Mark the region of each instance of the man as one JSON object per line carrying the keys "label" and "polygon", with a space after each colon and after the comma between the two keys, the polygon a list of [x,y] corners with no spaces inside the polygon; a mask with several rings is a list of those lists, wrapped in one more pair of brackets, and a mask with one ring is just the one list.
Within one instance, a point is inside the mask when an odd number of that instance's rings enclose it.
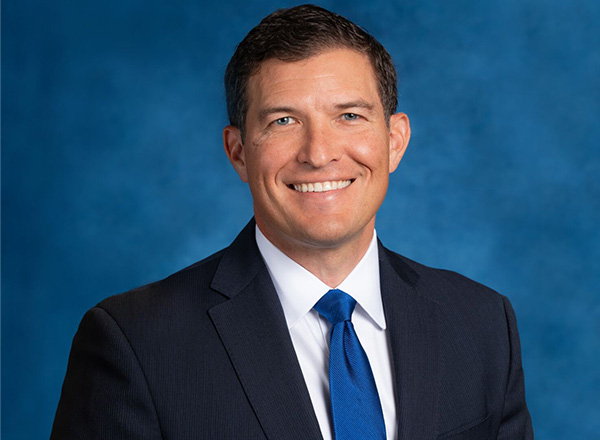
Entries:
{"label": "man", "polygon": [[159,282],[105,300],[86,314],[76,334],[53,430],[53,439],[187,439],[350,439],[532,439],[533,435],[525,399],[518,336],[514,314],[506,298],[457,274],[425,267],[383,248],[374,231],[375,216],[386,194],[389,175],[399,164],[411,136],[407,115],[397,112],[396,75],[389,55],[373,37],[342,17],[315,6],[302,6],[270,14],[241,41],[226,71],[226,86],[230,124],[224,131],[225,152],[242,180],[250,185],[255,217],[228,248]]}

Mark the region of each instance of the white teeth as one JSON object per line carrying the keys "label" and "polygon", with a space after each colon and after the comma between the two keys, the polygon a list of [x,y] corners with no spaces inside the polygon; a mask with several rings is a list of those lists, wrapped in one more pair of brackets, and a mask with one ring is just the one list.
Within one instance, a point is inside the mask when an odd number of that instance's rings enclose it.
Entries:
{"label": "white teeth", "polygon": [[293,184],[294,190],[305,193],[306,192],[325,192],[333,190],[340,189],[344,188],[350,185],[351,180],[341,180],[337,181],[330,181],[311,183]]}

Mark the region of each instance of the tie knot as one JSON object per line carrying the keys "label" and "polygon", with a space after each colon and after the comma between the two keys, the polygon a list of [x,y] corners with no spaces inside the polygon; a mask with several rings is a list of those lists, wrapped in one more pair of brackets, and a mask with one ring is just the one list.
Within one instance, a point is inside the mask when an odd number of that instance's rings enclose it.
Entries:
{"label": "tie knot", "polygon": [[337,289],[332,289],[325,294],[315,305],[314,308],[318,313],[324,317],[333,325],[350,319],[356,305],[356,300],[346,293]]}

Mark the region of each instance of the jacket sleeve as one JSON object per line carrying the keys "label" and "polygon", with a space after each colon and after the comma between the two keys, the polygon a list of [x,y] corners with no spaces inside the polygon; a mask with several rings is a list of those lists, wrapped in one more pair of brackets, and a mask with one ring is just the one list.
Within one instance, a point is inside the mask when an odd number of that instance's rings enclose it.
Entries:
{"label": "jacket sleeve", "polygon": [[50,440],[87,439],[91,440],[98,439],[161,439],[161,434],[157,415],[146,379],[132,347],[115,320],[102,308],[96,307],[86,313],[74,338],[64,382]]}
{"label": "jacket sleeve", "polygon": [[533,435],[532,423],[529,412],[526,405],[524,383],[524,375],[522,365],[520,344],[515,314],[513,309],[508,299],[503,297],[505,308],[508,327],[511,353],[509,376],[505,394],[504,403],[497,440],[533,440]]}

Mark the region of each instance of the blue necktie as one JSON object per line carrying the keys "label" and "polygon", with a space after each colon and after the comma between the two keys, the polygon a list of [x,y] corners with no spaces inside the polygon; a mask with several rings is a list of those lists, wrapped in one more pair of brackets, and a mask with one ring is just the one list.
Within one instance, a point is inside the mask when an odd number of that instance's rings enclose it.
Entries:
{"label": "blue necktie", "polygon": [[336,440],[367,439],[386,439],[385,426],[381,405],[371,368],[367,356],[360,343],[350,319],[356,305],[356,301],[351,296],[340,290],[334,289],[326,293],[313,308],[331,323],[329,369],[329,379],[334,435]]}

